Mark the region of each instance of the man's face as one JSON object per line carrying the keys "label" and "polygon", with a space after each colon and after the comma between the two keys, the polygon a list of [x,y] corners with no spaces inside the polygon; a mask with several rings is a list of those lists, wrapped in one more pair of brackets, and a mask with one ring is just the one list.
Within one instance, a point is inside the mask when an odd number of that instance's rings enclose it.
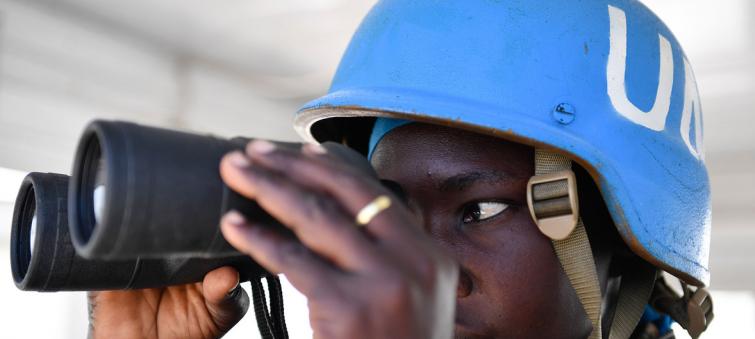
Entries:
{"label": "man's face", "polygon": [[534,172],[532,148],[499,139],[444,127],[415,123],[400,127],[385,136],[373,153],[372,162],[381,179],[391,180],[399,184],[406,193],[410,207],[422,220],[427,233],[458,260],[461,270],[457,291],[456,338],[582,338],[589,334],[591,326],[553,250],[550,240],[540,233],[530,216],[526,202],[526,183]]}

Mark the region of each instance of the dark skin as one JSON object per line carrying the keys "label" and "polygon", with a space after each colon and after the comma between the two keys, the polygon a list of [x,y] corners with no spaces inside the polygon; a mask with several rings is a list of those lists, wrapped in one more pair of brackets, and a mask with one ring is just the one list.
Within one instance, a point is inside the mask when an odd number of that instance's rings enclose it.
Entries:
{"label": "dark skin", "polygon": [[[303,240],[297,241],[249,222],[235,212],[227,214],[220,225],[227,241],[273,272],[285,274],[289,281],[307,297],[314,338],[451,338],[586,338],[592,328],[556,257],[549,239],[540,233],[530,217],[525,200],[527,180],[533,175],[533,153],[530,147],[455,129],[415,123],[397,128],[380,141],[371,161],[380,177],[398,183],[405,192],[408,204],[394,203],[363,228],[353,226],[356,213],[378,195],[389,195],[395,203],[401,200],[378,183],[316,146],[309,145],[300,150],[288,150],[263,142],[251,143],[246,152],[229,153],[221,162],[221,176],[235,190],[255,200]],[[101,292],[95,301],[94,333],[117,333],[128,329],[152,327],[166,329],[152,338],[214,338],[231,328],[246,309],[233,296],[219,308],[221,312],[207,312],[207,292],[176,294],[195,311],[191,317],[162,316],[186,314],[186,309],[172,304],[164,307],[141,307],[148,316],[104,323],[98,320],[143,300],[145,291]],[[602,285],[608,281],[609,249],[594,250]],[[203,283],[234,286],[234,279],[211,272]],[[170,335],[188,327],[199,327],[188,335]],[[108,297],[121,292],[121,298]]]}
{"label": "dark skin", "polygon": [[[550,240],[541,234],[531,219],[526,202],[526,183],[534,173],[533,151],[529,147],[463,131],[427,125],[412,124],[396,130],[386,135],[373,155],[372,162],[381,177],[400,183],[410,198],[410,206],[423,216],[425,230],[436,242],[454,255],[462,268],[457,295],[456,333],[459,338],[578,338],[586,336],[590,325],[553,251]],[[464,213],[480,208],[479,203],[488,201],[500,204],[493,212],[505,207],[500,213],[483,220],[463,221]]]}
{"label": "dark skin", "polygon": [[208,273],[202,282],[177,286],[139,290],[88,292],[90,315],[90,338],[219,338],[240,321],[248,308],[249,299],[245,292],[238,285],[238,274],[233,268],[223,267]]}

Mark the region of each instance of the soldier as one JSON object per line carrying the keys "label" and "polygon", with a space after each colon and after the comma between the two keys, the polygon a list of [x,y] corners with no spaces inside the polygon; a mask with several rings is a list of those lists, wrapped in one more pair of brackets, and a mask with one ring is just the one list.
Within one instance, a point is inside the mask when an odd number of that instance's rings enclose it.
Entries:
{"label": "soldier", "polygon": [[[694,76],[680,45],[662,21],[636,0],[464,1],[380,1],[366,17],[346,51],[328,94],[304,106],[296,118],[295,127],[311,144],[296,152],[265,141],[252,142],[245,151],[228,154],[220,165],[225,183],[258,203],[298,235],[300,243],[252,224],[233,211],[224,217],[221,227],[227,241],[271,271],[284,274],[309,300],[310,322],[316,338],[651,338],[671,338],[670,324],[674,319],[697,338],[712,318],[711,300],[703,287],[709,283],[710,191],[703,155],[701,111]],[[165,289],[91,294],[93,337],[212,338],[222,335],[242,317],[249,302],[232,269],[224,268],[208,273],[204,283]],[[404,192],[398,195],[328,154],[317,143],[329,140],[341,142],[368,155],[379,177]],[[665,284],[661,271],[681,279],[684,293],[679,297]]]}

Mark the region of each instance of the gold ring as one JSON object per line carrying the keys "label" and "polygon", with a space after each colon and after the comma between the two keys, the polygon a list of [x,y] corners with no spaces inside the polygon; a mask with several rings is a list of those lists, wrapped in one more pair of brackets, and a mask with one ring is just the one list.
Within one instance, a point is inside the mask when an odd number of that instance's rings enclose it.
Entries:
{"label": "gold ring", "polygon": [[376,216],[381,212],[391,206],[391,200],[388,196],[384,195],[380,195],[371,202],[364,207],[357,213],[356,220],[357,225],[362,226],[366,226]]}

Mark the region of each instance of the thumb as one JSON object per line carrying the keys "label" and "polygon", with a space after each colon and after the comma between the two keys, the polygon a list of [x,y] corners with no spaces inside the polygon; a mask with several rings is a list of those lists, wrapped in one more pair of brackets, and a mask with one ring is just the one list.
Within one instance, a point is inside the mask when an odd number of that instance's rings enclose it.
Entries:
{"label": "thumb", "polygon": [[247,294],[241,287],[239,283],[239,273],[233,267],[222,267],[209,272],[205,277],[202,284],[202,292],[204,296],[206,306],[212,318],[212,320],[222,334],[226,333],[237,323],[241,320],[247,311],[249,306],[249,298]]}

